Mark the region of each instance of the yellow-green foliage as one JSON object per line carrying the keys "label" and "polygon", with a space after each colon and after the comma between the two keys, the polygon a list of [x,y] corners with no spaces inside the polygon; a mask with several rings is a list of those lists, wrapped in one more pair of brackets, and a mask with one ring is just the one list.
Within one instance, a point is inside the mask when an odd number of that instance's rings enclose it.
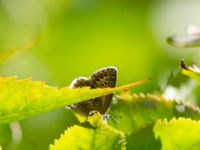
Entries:
{"label": "yellow-green foliage", "polygon": [[183,60],[181,65],[182,69],[182,73],[188,76],[194,80],[199,84],[200,84],[200,68],[196,67],[198,66],[193,65],[192,68],[190,65],[189,67],[185,65],[184,61]]}
{"label": "yellow-green foliage", "polygon": [[155,125],[154,130],[156,138],[160,138],[162,145],[162,150],[199,150],[200,146],[200,121],[196,121],[189,119],[182,118],[176,119],[174,118],[168,122],[165,118],[165,120],[158,120],[156,124]]}
{"label": "yellow-green foliage", "polygon": [[54,145],[50,145],[50,150],[67,150],[65,149],[74,150],[80,150],[78,149],[85,150],[110,150],[114,149],[115,150],[125,150],[125,137],[124,133],[117,130],[109,126],[107,123],[103,122],[102,117],[100,114],[96,114],[91,117],[88,120],[87,124],[83,125],[75,125],[72,127],[67,129],[61,136],[57,141],[56,139]]}
{"label": "yellow-green foliage", "polygon": [[[111,110],[108,112],[114,117],[107,121],[109,125],[104,123],[99,115],[95,115],[90,118],[86,122],[79,125],[75,125],[69,128],[62,134],[60,138],[55,141],[53,145],[50,146],[50,150],[58,150],[71,149],[75,150],[82,149],[91,149],[95,150],[102,149],[115,149],[116,143],[111,141],[119,140],[119,135],[123,134],[123,139],[127,141],[126,148],[131,150],[134,149],[150,149],[159,150],[163,143],[159,143],[159,140],[155,138],[154,132],[153,130],[155,122],[159,119],[170,119],[174,117],[179,117],[192,118],[196,120],[200,119],[200,113],[199,109],[191,105],[187,105],[182,102],[178,102],[174,100],[168,100],[162,97],[157,96],[148,94],[147,95],[143,94],[134,94],[134,95],[122,93],[122,95],[116,97],[117,103],[111,106]],[[109,142],[103,141],[107,138]],[[147,145],[143,143],[149,143]],[[112,134],[112,138],[110,137]],[[99,144],[101,147],[99,148]]]}
{"label": "yellow-green foliage", "polygon": [[165,119],[165,118],[169,119],[175,117],[189,117],[196,120],[200,119],[200,109],[197,107],[192,106],[194,105],[188,105],[183,102],[179,102],[175,100],[170,100],[163,97],[150,94],[127,94],[125,95],[117,96],[117,104],[111,106],[109,113],[116,117],[120,116],[119,121],[121,122],[118,122],[112,119],[109,120],[109,123],[114,127],[128,134],[134,130],[136,130],[149,124],[157,120],[158,119]]}
{"label": "yellow-green foliage", "polygon": [[59,89],[55,87],[45,85],[43,82],[33,81],[29,78],[29,79],[18,80],[14,77],[0,77],[0,122],[10,122],[23,119],[28,118],[32,116],[57,109],[68,105],[86,100],[105,95],[115,92],[118,92],[127,89],[145,82],[149,81],[149,79],[140,81],[127,85],[119,87],[113,88],[107,88],[101,89],[103,88],[95,89],[83,88],[71,89],[67,87],[61,88]]}

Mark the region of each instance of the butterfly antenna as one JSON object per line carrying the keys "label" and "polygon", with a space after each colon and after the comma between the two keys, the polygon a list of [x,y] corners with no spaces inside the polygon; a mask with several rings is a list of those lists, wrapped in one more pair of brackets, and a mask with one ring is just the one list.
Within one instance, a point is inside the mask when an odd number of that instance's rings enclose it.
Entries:
{"label": "butterfly antenna", "polygon": [[110,119],[113,119],[114,121],[119,123],[120,122],[120,118],[122,118],[122,116],[118,116],[116,117],[115,115],[115,117],[109,114],[105,114],[104,116],[103,114],[103,120],[106,121]]}

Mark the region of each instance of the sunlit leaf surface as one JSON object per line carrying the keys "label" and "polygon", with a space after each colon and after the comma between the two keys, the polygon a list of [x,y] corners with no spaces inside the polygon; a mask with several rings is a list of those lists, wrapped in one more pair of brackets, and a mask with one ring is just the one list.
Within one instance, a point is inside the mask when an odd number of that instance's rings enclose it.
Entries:
{"label": "sunlit leaf surface", "polygon": [[11,122],[16,120],[20,120],[46,112],[52,111],[56,109],[64,107],[68,105],[90,99],[109,94],[114,92],[118,92],[141,84],[149,81],[149,79],[140,81],[130,84],[119,87],[114,88],[94,89],[89,89],[88,87],[84,88],[71,89],[68,87],[61,88],[59,89],[55,87],[45,85],[43,82],[33,81],[30,79],[17,80],[15,77],[0,77],[0,122]]}
{"label": "sunlit leaf surface", "polygon": [[200,122],[198,121],[191,120],[191,119],[180,118],[178,119],[173,119],[168,122],[167,120],[161,120],[157,121],[156,126],[155,124],[154,130],[155,136],[161,140],[162,146],[162,150],[198,150],[200,146]]}
{"label": "sunlit leaf surface", "polygon": [[115,129],[114,129],[104,122],[103,123],[102,117],[100,114],[96,114],[91,117],[90,117],[88,121],[90,123],[83,125],[76,125],[72,127],[67,129],[61,136],[57,141],[56,139],[54,145],[50,145],[50,150],[64,150],[68,149],[73,150],[113,150],[111,149],[118,150],[125,150],[125,135],[121,132]]}

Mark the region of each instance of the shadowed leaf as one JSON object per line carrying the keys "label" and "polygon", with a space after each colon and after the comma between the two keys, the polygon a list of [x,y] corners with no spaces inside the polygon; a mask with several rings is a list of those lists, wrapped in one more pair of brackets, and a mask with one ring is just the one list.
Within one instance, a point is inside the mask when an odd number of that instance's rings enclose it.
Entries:
{"label": "shadowed leaf", "polygon": [[146,95],[142,94],[136,95],[126,94],[117,97],[117,104],[112,105],[109,113],[113,116],[117,118],[118,116],[118,122],[114,119],[110,119],[109,122],[112,126],[128,134],[128,135],[133,131],[152,123],[161,118],[163,119],[166,118],[170,119],[170,118],[183,116],[181,117],[187,117],[195,119],[200,119],[200,109],[197,107],[191,105],[187,105],[183,102],[178,102],[174,100],[169,100],[162,97],[149,94]]}
{"label": "shadowed leaf", "polygon": [[161,144],[159,140],[156,140],[155,136],[154,138],[154,134],[153,130],[154,124],[149,124],[137,130],[134,130],[127,138],[127,150],[160,150],[161,148]]}

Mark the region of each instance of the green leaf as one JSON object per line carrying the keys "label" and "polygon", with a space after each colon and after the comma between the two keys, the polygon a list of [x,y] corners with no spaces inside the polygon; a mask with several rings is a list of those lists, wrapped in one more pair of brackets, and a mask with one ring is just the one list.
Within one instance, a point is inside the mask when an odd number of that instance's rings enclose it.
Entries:
{"label": "green leaf", "polygon": [[45,85],[43,82],[32,81],[31,79],[18,80],[14,77],[0,77],[0,122],[12,122],[12,121],[25,119],[42,113],[52,111],[56,109],[64,107],[71,104],[87,100],[109,94],[114,92],[118,92],[123,90],[128,89],[146,82],[149,81],[148,79],[139,81],[131,84],[119,87],[113,88],[109,88],[89,89],[88,87],[84,88],[71,89],[67,87],[61,88],[59,89],[55,87]]}
{"label": "green leaf", "polygon": [[187,66],[182,59],[181,63],[182,73],[188,76],[194,80],[199,84],[200,84],[200,68],[198,68],[198,67],[194,65],[191,67],[192,66]]}
{"label": "green leaf", "polygon": [[36,44],[38,40],[40,35],[37,35],[37,36],[27,42],[20,46],[16,48],[10,49],[0,53],[0,64],[1,64],[11,57],[24,50],[28,49],[32,47]]}
{"label": "green leaf", "polygon": [[200,144],[200,121],[195,121],[190,119],[180,118],[178,119],[173,119],[168,122],[167,120],[160,120],[156,122],[154,129],[154,131],[156,138],[160,138],[162,145],[162,150],[199,150]]}
{"label": "green leaf", "polygon": [[50,150],[65,150],[69,149],[74,150],[119,150],[125,150],[125,135],[121,132],[109,126],[109,125],[102,121],[102,116],[98,113],[88,119],[89,124],[80,126],[81,125],[75,125],[64,132],[59,139],[55,141],[54,145],[50,145]]}
{"label": "green leaf", "polygon": [[160,141],[155,139],[153,130],[154,124],[154,123],[150,124],[149,124],[144,127],[141,127],[140,129],[132,131],[132,132],[127,138],[127,150],[159,150],[161,149],[161,145]]}
{"label": "green leaf", "polygon": [[[116,118],[117,119],[111,119],[109,120],[109,124],[117,129],[126,133],[129,134],[133,131],[152,123],[161,118],[162,119],[167,118],[169,119],[175,117],[173,116],[180,117],[178,116],[189,117],[195,119],[200,119],[200,109],[191,105],[187,105],[183,102],[178,102],[174,100],[168,100],[160,96],[157,96],[149,94],[146,95],[142,94],[137,95],[137,94],[132,95],[128,93],[123,93],[123,95],[117,97],[117,104],[113,104],[109,112],[112,116]],[[118,119],[118,121],[115,120]]]}

